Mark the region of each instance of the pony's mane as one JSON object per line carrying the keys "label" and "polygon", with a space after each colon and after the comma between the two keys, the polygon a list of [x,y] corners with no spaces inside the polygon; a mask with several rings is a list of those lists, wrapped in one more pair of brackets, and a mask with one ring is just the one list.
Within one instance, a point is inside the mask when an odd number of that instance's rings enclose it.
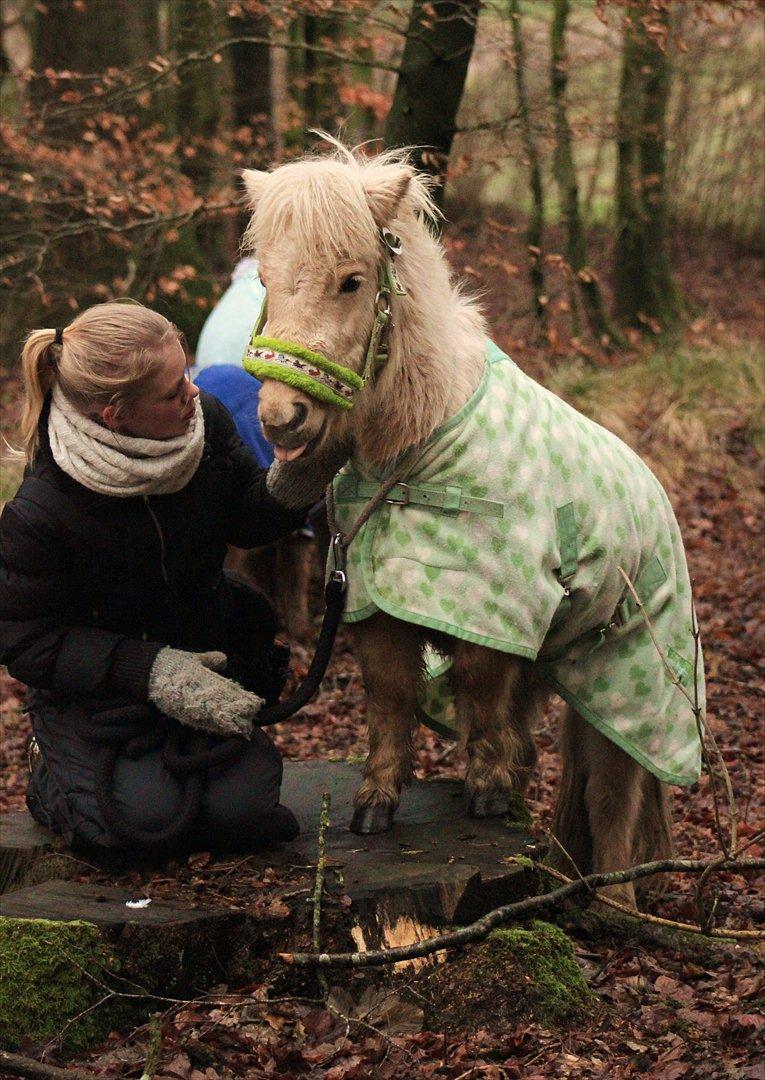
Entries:
{"label": "pony's mane", "polygon": [[433,200],[431,178],[417,171],[412,162],[412,148],[391,149],[371,156],[363,152],[364,143],[351,149],[327,133],[317,132],[332,149],[327,153],[310,153],[296,160],[275,167],[261,201],[244,234],[242,244],[244,250],[255,249],[290,230],[292,242],[319,255],[331,253],[337,256],[361,255],[377,249],[377,229],[365,193],[365,182],[372,181],[381,169],[393,166],[409,175],[409,182],[400,215],[414,214],[422,220],[427,228],[432,229],[441,215]]}

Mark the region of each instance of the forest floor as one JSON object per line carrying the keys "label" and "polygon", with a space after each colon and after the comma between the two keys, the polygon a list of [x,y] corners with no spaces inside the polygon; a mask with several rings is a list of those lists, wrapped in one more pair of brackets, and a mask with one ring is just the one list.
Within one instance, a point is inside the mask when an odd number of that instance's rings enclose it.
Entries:
{"label": "forest floor", "polygon": [[[161,1054],[155,1080],[208,1080],[313,1075],[333,1080],[369,1077],[522,1078],[550,1077],[763,1078],[765,962],[762,945],[727,943],[701,948],[663,942],[651,934],[598,934],[570,912],[567,924],[581,970],[599,1000],[586,1019],[559,1030],[522,1017],[502,1025],[491,1009],[466,1015],[466,1031],[445,1030],[407,1005],[401,975],[387,989],[396,1005],[379,1021],[342,1019],[319,1002],[266,1003],[267,985],[220,988],[215,1001],[173,1006],[164,1014]],[[582,374],[586,387],[564,380],[574,403],[596,414],[616,414],[631,442],[660,460],[685,539],[704,649],[708,691],[708,723],[722,749],[736,793],[741,841],[751,840],[765,820],[763,741],[763,519],[761,443],[755,429],[761,422],[761,391],[750,377],[761,362],[764,303],[758,260],[724,244],[685,237],[677,253],[683,285],[695,308],[687,333],[673,351],[704,367],[711,354],[721,371],[743,355],[739,377],[693,402],[653,400],[650,393],[632,401],[609,400],[609,392],[627,393],[622,376],[628,365],[644,367],[647,379],[660,379],[645,345],[629,359],[611,360],[586,343]],[[533,343],[531,321],[518,310],[519,269],[497,265],[509,224],[487,222],[477,230],[453,230],[447,241],[453,263],[484,290],[495,339],[528,371],[553,385],[573,353],[563,293],[551,288],[552,333],[545,343]],[[324,689],[298,721],[282,727],[275,736],[286,758],[347,758],[366,753],[362,685],[346,634],[341,631]],[[263,882],[245,860],[226,864],[199,854],[158,871],[137,871],[119,879],[150,895],[190,895],[254,911]],[[1,756],[5,776],[0,809],[22,809],[26,782],[24,748],[29,726],[21,711],[23,688],[0,674]],[[675,834],[679,856],[700,857],[717,853],[712,793],[706,776],[694,787],[674,790]],[[763,927],[765,899],[754,880],[723,873],[709,883],[718,927]],[[553,705],[536,734],[540,755],[528,802],[541,837],[549,822],[560,770],[555,750],[558,709]],[[76,1063],[87,1076],[139,1077],[147,1053],[148,1029],[142,1026],[128,1035],[111,1035],[106,1045]],[[460,775],[464,762],[440,737],[421,728],[417,738],[419,776]],[[698,920],[693,880],[672,876],[663,895],[650,899],[649,910],[672,919]],[[296,645],[293,654],[296,675],[305,670],[311,651]],[[763,845],[755,842],[745,854],[762,855]],[[705,439],[698,433],[699,414],[707,423]]]}

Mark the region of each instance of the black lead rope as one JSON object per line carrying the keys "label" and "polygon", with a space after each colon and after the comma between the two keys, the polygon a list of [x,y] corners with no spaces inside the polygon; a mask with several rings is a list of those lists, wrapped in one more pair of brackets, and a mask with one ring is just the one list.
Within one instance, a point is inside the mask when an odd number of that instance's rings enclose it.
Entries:
{"label": "black lead rope", "polygon": [[262,727],[271,725],[288,719],[305,706],[318,690],[327,668],[345,603],[346,581],[344,570],[338,567],[330,575],[325,590],[325,612],[314,655],[305,679],[291,696],[275,705],[262,710],[253,722],[255,726]]}
{"label": "black lead rope", "polygon": [[[100,750],[95,772],[95,795],[99,808],[108,827],[120,840],[144,849],[159,850],[168,848],[191,830],[198,816],[208,770],[239,760],[247,750],[247,740],[240,736],[214,740],[205,734],[193,732],[162,717],[153,706],[134,702],[98,713],[98,720],[81,721],[78,726],[81,736],[99,744]],[[181,811],[170,824],[155,830],[138,828],[124,821],[114,799],[114,776],[120,755],[135,758],[161,746],[163,763],[182,785]],[[265,727],[291,718],[312,698],[319,688],[327,668],[345,603],[346,579],[344,568],[344,548],[337,536],[333,545],[335,565],[325,588],[325,612],[314,655],[305,679],[292,695],[283,701],[263,709],[254,722],[255,727]]]}

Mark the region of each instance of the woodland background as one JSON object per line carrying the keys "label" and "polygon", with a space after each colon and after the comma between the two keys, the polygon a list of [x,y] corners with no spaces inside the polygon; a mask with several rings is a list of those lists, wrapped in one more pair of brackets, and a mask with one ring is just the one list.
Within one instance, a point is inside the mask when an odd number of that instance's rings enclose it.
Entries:
{"label": "woodland background", "polygon": [[[667,485],[685,535],[707,665],[710,727],[732,778],[739,839],[750,855],[762,854],[763,788],[763,230],[764,10],[756,0],[443,0],[302,0],[276,5],[250,0],[2,0],[0,199],[0,405],[4,437],[14,444],[20,342],[31,327],[64,324],[85,305],[119,296],[135,296],[174,319],[193,347],[202,324],[228,282],[246,217],[237,173],[244,167],[263,167],[319,147],[309,129],[321,127],[352,143],[418,146],[419,164],[439,177],[445,244],[454,268],[483,296],[496,341],[525,369],[637,448]],[[761,946],[692,951],[647,938],[587,934],[573,925],[576,955],[601,1003],[588,1020],[558,1031],[526,1018],[501,1033],[492,1014],[471,1013],[469,1031],[456,1033],[416,1024],[338,1027],[328,1012],[289,1003],[248,1024],[238,1012],[197,1004],[165,1013],[158,1077],[364,1076],[523,1077],[547,1076],[762,1077],[763,977]],[[321,696],[276,737],[286,756],[348,758],[366,751],[360,676],[343,638]],[[137,870],[123,880],[154,894],[214,892],[221,901],[256,907],[263,881],[242,861],[236,867],[196,856],[159,874]],[[0,755],[6,767],[0,809],[22,808],[25,785],[23,687],[2,674]],[[699,857],[718,851],[711,777],[674,795],[680,854]],[[707,908],[718,927],[762,925],[765,902],[751,877],[716,876]],[[141,1027],[78,1062],[92,1076],[138,1076],[146,1056],[147,1028]],[[549,821],[558,768],[555,709],[537,734],[542,753],[529,804],[540,836]],[[460,755],[431,732],[419,734],[420,775],[459,773]],[[700,915],[692,883],[677,875],[651,911],[692,922]],[[7,448],[2,453],[0,500],[13,496],[21,469]],[[299,676],[312,652],[298,643],[293,654]]]}

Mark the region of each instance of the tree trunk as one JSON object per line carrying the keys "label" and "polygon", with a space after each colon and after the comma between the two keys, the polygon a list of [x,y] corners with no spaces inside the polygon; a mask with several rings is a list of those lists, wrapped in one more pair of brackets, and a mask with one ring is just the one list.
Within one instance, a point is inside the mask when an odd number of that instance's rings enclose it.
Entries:
{"label": "tree trunk", "polygon": [[[646,0],[631,0],[624,32],[622,70],[618,110],[617,227],[614,255],[614,294],[616,315],[626,323],[666,331],[674,328],[681,318],[682,300],[671,270],[666,243],[666,187],[665,130],[670,81],[670,67],[666,51],[666,33],[669,18],[667,6]],[[662,48],[655,36],[647,32],[644,21],[648,16],[665,29]]]}
{"label": "tree trunk", "polygon": [[416,146],[417,165],[437,178],[436,200],[442,201],[446,169],[455,131],[455,125],[475,36],[480,0],[432,0],[414,0],[400,71],[384,134],[386,147]]}
{"label": "tree trunk", "polygon": [[509,12],[512,25],[516,89],[518,104],[518,113],[525,154],[528,162],[532,205],[527,232],[527,239],[530,262],[530,280],[535,302],[536,317],[542,324],[545,320],[546,304],[542,251],[544,220],[544,200],[541,169],[529,109],[525,83],[525,53],[521,29],[519,0],[510,0]]}
{"label": "tree trunk", "polygon": [[[233,97],[232,107],[233,121],[237,127],[254,126],[262,131],[265,126],[270,126],[271,112],[270,57],[271,49],[268,43],[241,42],[231,46],[230,52],[232,69]],[[271,29],[267,18],[232,18],[229,23],[232,36],[249,35],[267,38]]]}
{"label": "tree trunk", "polygon": [[[572,145],[572,137],[566,113],[565,98],[567,83],[566,23],[569,11],[569,0],[554,0],[553,16],[550,35],[551,57],[551,82],[555,129],[554,173],[559,190],[562,216],[566,234],[565,254],[572,273],[577,281],[587,322],[594,337],[604,346],[612,345],[618,338],[605,311],[599,286],[593,271],[588,267],[585,236],[580,214],[578,187]],[[575,302],[572,289],[572,314]]]}
{"label": "tree trunk", "polygon": [[[219,175],[221,180],[228,179],[228,169],[211,146],[221,123],[222,103],[221,82],[228,73],[221,56],[221,62],[208,61],[190,64],[179,71],[175,103],[175,117],[176,129],[181,141],[182,170],[192,182],[197,193],[205,198],[213,197]],[[180,56],[207,50],[219,34],[214,9],[199,0],[174,0],[170,7],[170,29],[172,45]],[[219,273],[229,268],[232,252],[228,250],[226,229],[220,221],[207,220],[193,229],[199,249],[204,251],[200,266],[209,266]],[[194,253],[194,244],[189,241],[188,247],[194,258],[190,260],[197,264],[201,261]]]}
{"label": "tree trunk", "polygon": [[[340,69],[338,61],[307,47],[304,59],[305,86],[304,97],[304,124],[306,128],[319,128],[333,133],[338,123],[337,93],[334,78]],[[342,37],[343,23],[339,17],[328,17],[305,14],[304,19],[304,40],[307,46],[320,47],[330,47]]]}

